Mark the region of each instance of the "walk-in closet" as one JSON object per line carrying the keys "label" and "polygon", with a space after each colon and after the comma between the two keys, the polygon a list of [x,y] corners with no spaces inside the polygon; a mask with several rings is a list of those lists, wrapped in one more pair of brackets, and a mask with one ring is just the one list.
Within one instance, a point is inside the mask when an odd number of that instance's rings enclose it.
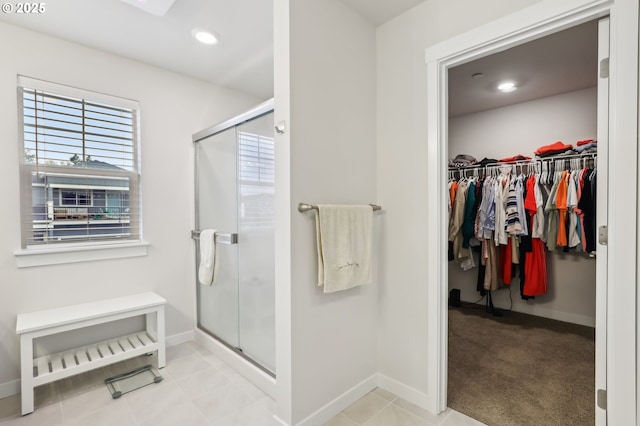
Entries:
{"label": "walk-in closet", "polygon": [[447,190],[449,206],[448,255],[449,324],[448,329],[448,406],[490,425],[595,424],[595,414],[597,267],[596,199],[607,178],[598,173],[607,141],[598,141],[603,92],[599,64],[599,38],[606,27],[595,20],[450,69],[448,135],[449,176]]}

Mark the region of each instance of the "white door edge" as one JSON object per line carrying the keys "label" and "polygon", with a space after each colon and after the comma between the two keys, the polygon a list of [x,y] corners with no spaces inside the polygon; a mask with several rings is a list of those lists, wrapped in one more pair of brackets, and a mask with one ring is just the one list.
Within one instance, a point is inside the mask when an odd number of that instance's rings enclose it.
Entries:
{"label": "white door edge", "polygon": [[[606,355],[607,347],[607,280],[608,254],[607,245],[597,244],[596,271],[596,343],[595,350],[596,364],[594,402],[595,406],[596,426],[603,426],[607,424],[606,408],[598,407],[598,391],[606,392],[607,384],[607,359]],[[608,222],[607,212],[608,188],[609,115],[609,84],[608,71],[605,75],[599,70],[597,90],[598,105],[597,110],[597,131],[598,149],[597,170],[598,176],[597,185],[596,215],[597,221],[596,226],[606,226]],[[598,64],[609,59],[609,41],[610,22],[609,18],[602,18],[598,26]]]}

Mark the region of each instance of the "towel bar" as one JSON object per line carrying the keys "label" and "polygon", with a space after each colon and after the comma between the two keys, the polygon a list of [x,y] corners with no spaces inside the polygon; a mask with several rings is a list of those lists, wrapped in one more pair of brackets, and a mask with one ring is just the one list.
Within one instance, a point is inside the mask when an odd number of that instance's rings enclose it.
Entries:
{"label": "towel bar", "polygon": [[[298,206],[298,211],[301,212],[307,212],[311,210],[318,210],[318,206],[304,203],[299,203]],[[372,207],[373,211],[376,211],[381,210],[381,206],[373,204],[370,204],[371,208]]]}

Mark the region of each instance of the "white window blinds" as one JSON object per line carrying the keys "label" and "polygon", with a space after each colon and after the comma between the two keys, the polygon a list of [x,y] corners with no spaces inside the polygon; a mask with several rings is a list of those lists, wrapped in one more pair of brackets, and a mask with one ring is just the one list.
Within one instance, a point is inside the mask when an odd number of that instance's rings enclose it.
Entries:
{"label": "white window blinds", "polygon": [[240,200],[240,215],[241,219],[240,226],[242,230],[272,229],[274,225],[274,197],[275,175],[275,155],[274,138],[249,132],[239,131],[238,136],[239,186]]}
{"label": "white window blinds", "polygon": [[21,122],[21,145],[24,155],[20,166],[22,247],[61,243],[130,240],[141,240],[138,135],[138,108],[136,102],[31,79],[20,76],[18,80],[19,106]]}

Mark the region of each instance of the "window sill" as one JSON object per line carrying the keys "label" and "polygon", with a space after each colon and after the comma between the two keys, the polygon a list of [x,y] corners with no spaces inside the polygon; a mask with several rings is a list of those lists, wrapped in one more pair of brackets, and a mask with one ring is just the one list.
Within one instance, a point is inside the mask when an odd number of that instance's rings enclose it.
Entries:
{"label": "window sill", "polygon": [[18,268],[24,268],[49,265],[65,264],[100,260],[126,258],[142,256],[146,256],[149,244],[145,242],[131,242],[127,243],[122,243],[95,245],[78,245],[71,247],[37,248],[22,249],[14,251]]}

